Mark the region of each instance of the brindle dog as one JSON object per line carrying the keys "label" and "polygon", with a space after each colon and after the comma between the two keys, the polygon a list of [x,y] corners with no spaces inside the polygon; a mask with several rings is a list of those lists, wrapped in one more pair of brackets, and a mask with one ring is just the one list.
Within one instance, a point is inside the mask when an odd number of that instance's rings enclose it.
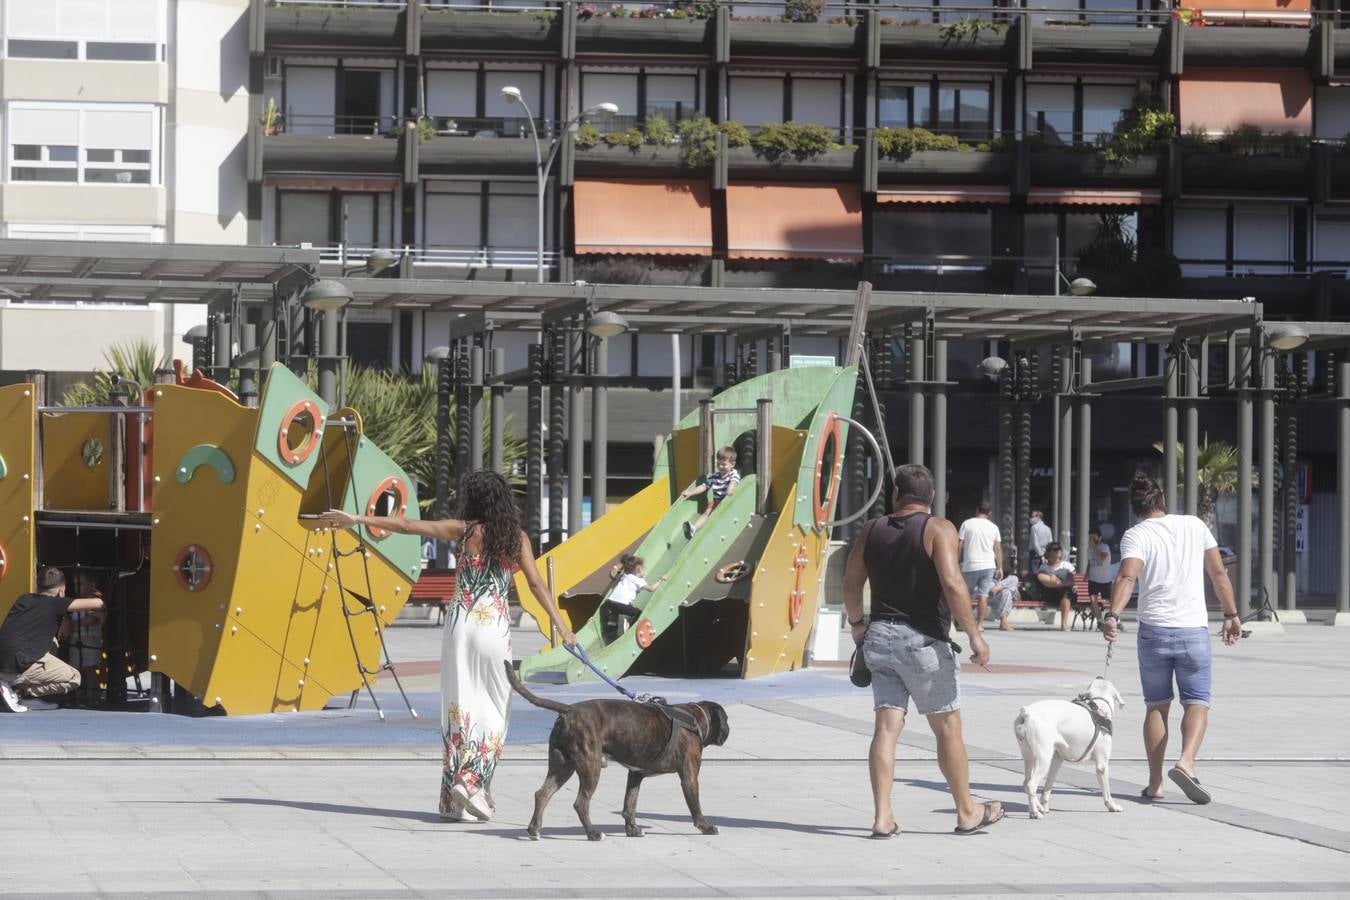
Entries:
{"label": "brindle dog", "polygon": [[692,718],[698,732],[680,726],[653,704],[622,700],[593,699],[570,705],[537,697],[524,686],[509,660],[505,665],[512,687],[531,704],[559,713],[549,739],[549,768],[544,783],[535,795],[535,810],[527,829],[531,840],[539,837],[544,809],[554,794],[576,771],[580,785],[574,806],[589,840],[600,841],[604,835],[591,824],[589,808],[606,755],[629,769],[623,812],[626,835],[640,838],[644,832],[635,820],[638,792],[643,779],[649,775],[677,772],[695,826],[705,834],[716,834],[719,830],[704,818],[700,805],[698,779],[704,747],[712,744],[723,745],[730,732],[725,708],[709,700],[672,707]]}

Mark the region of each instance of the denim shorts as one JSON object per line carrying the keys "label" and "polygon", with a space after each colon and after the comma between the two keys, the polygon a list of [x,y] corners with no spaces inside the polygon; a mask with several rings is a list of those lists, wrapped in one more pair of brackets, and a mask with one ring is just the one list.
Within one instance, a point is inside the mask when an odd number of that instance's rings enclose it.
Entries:
{"label": "denim shorts", "polygon": [[1137,644],[1142,690],[1146,706],[1159,705],[1173,700],[1173,679],[1183,705],[1211,706],[1212,665],[1211,636],[1206,627],[1179,628],[1150,625],[1140,623]]}
{"label": "denim shorts", "polygon": [[988,597],[993,585],[995,569],[991,568],[978,570],[964,571],[962,573],[968,589],[973,598]]}
{"label": "denim shorts", "polygon": [[870,624],[863,643],[864,658],[871,672],[875,709],[893,708],[907,712],[911,696],[919,713],[925,715],[948,712],[959,708],[958,666],[950,644],[925,635],[902,623],[877,621]]}

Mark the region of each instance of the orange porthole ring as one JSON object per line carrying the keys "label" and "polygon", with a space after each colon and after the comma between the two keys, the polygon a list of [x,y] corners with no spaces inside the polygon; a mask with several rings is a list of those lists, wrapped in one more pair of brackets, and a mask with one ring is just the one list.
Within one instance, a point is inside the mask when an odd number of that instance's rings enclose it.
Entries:
{"label": "orange porthole ring", "polygon": [[[409,498],[406,484],[403,480],[395,476],[389,476],[382,481],[371,494],[366,507],[366,515],[374,515],[377,511],[380,498],[387,492],[391,490],[396,494],[397,500],[395,511],[395,515],[401,515],[406,513]],[[367,526],[368,531],[375,539],[383,539],[392,533],[384,529]]]}
{"label": "orange porthole ring", "polygon": [[654,626],[649,620],[644,618],[639,621],[636,627],[635,632],[636,641],[639,647],[645,650],[651,645],[655,638],[656,634]]}
{"label": "orange porthole ring", "polygon": [[177,556],[173,568],[177,582],[184,589],[190,592],[196,592],[205,588],[210,583],[213,566],[210,556],[201,545],[192,544],[183,548]]}
{"label": "orange porthole ring", "polygon": [[1,544],[0,547],[0,579],[3,579],[6,572],[7,560],[4,548]]}
{"label": "orange porthole ring", "polygon": [[[278,440],[278,450],[283,463],[290,465],[298,465],[306,461],[320,444],[323,430],[320,417],[313,401],[301,400],[294,404],[282,417]],[[315,424],[302,447],[292,449],[289,443],[289,426],[304,413],[308,413]]]}
{"label": "orange porthole ring", "polygon": [[[834,413],[829,413],[822,428],[817,448],[817,456],[814,468],[813,495],[814,522],[819,523],[827,522],[829,518],[828,512],[840,474],[843,458],[840,418]],[[833,436],[834,460],[827,483],[831,486],[823,497],[821,492],[822,470],[825,463],[825,450],[830,444]]]}
{"label": "orange porthole ring", "polygon": [[726,565],[717,570],[715,576],[715,581],[721,584],[731,584],[739,581],[750,575],[750,568],[744,560]]}

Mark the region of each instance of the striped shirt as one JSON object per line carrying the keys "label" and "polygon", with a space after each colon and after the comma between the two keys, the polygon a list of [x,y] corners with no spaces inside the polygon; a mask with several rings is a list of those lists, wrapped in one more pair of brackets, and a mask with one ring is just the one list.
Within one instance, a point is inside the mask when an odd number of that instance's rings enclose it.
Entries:
{"label": "striped shirt", "polygon": [[705,476],[704,483],[712,499],[719,501],[725,498],[728,493],[739,481],[741,477],[737,469],[733,468],[725,476],[719,472],[714,472]]}

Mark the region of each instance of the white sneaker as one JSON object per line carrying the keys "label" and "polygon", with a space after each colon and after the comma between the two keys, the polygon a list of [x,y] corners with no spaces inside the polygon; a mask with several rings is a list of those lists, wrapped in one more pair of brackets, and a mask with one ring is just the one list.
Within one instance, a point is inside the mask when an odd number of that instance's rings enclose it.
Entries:
{"label": "white sneaker", "polygon": [[481,821],[487,821],[491,818],[493,811],[485,795],[485,791],[480,790],[470,795],[463,784],[455,784],[451,789],[451,795],[462,804],[463,810],[471,816]]}
{"label": "white sneaker", "polygon": [[21,713],[29,711],[27,706],[21,704],[18,697],[14,691],[12,686],[8,681],[0,680],[0,706],[10,713]]}

